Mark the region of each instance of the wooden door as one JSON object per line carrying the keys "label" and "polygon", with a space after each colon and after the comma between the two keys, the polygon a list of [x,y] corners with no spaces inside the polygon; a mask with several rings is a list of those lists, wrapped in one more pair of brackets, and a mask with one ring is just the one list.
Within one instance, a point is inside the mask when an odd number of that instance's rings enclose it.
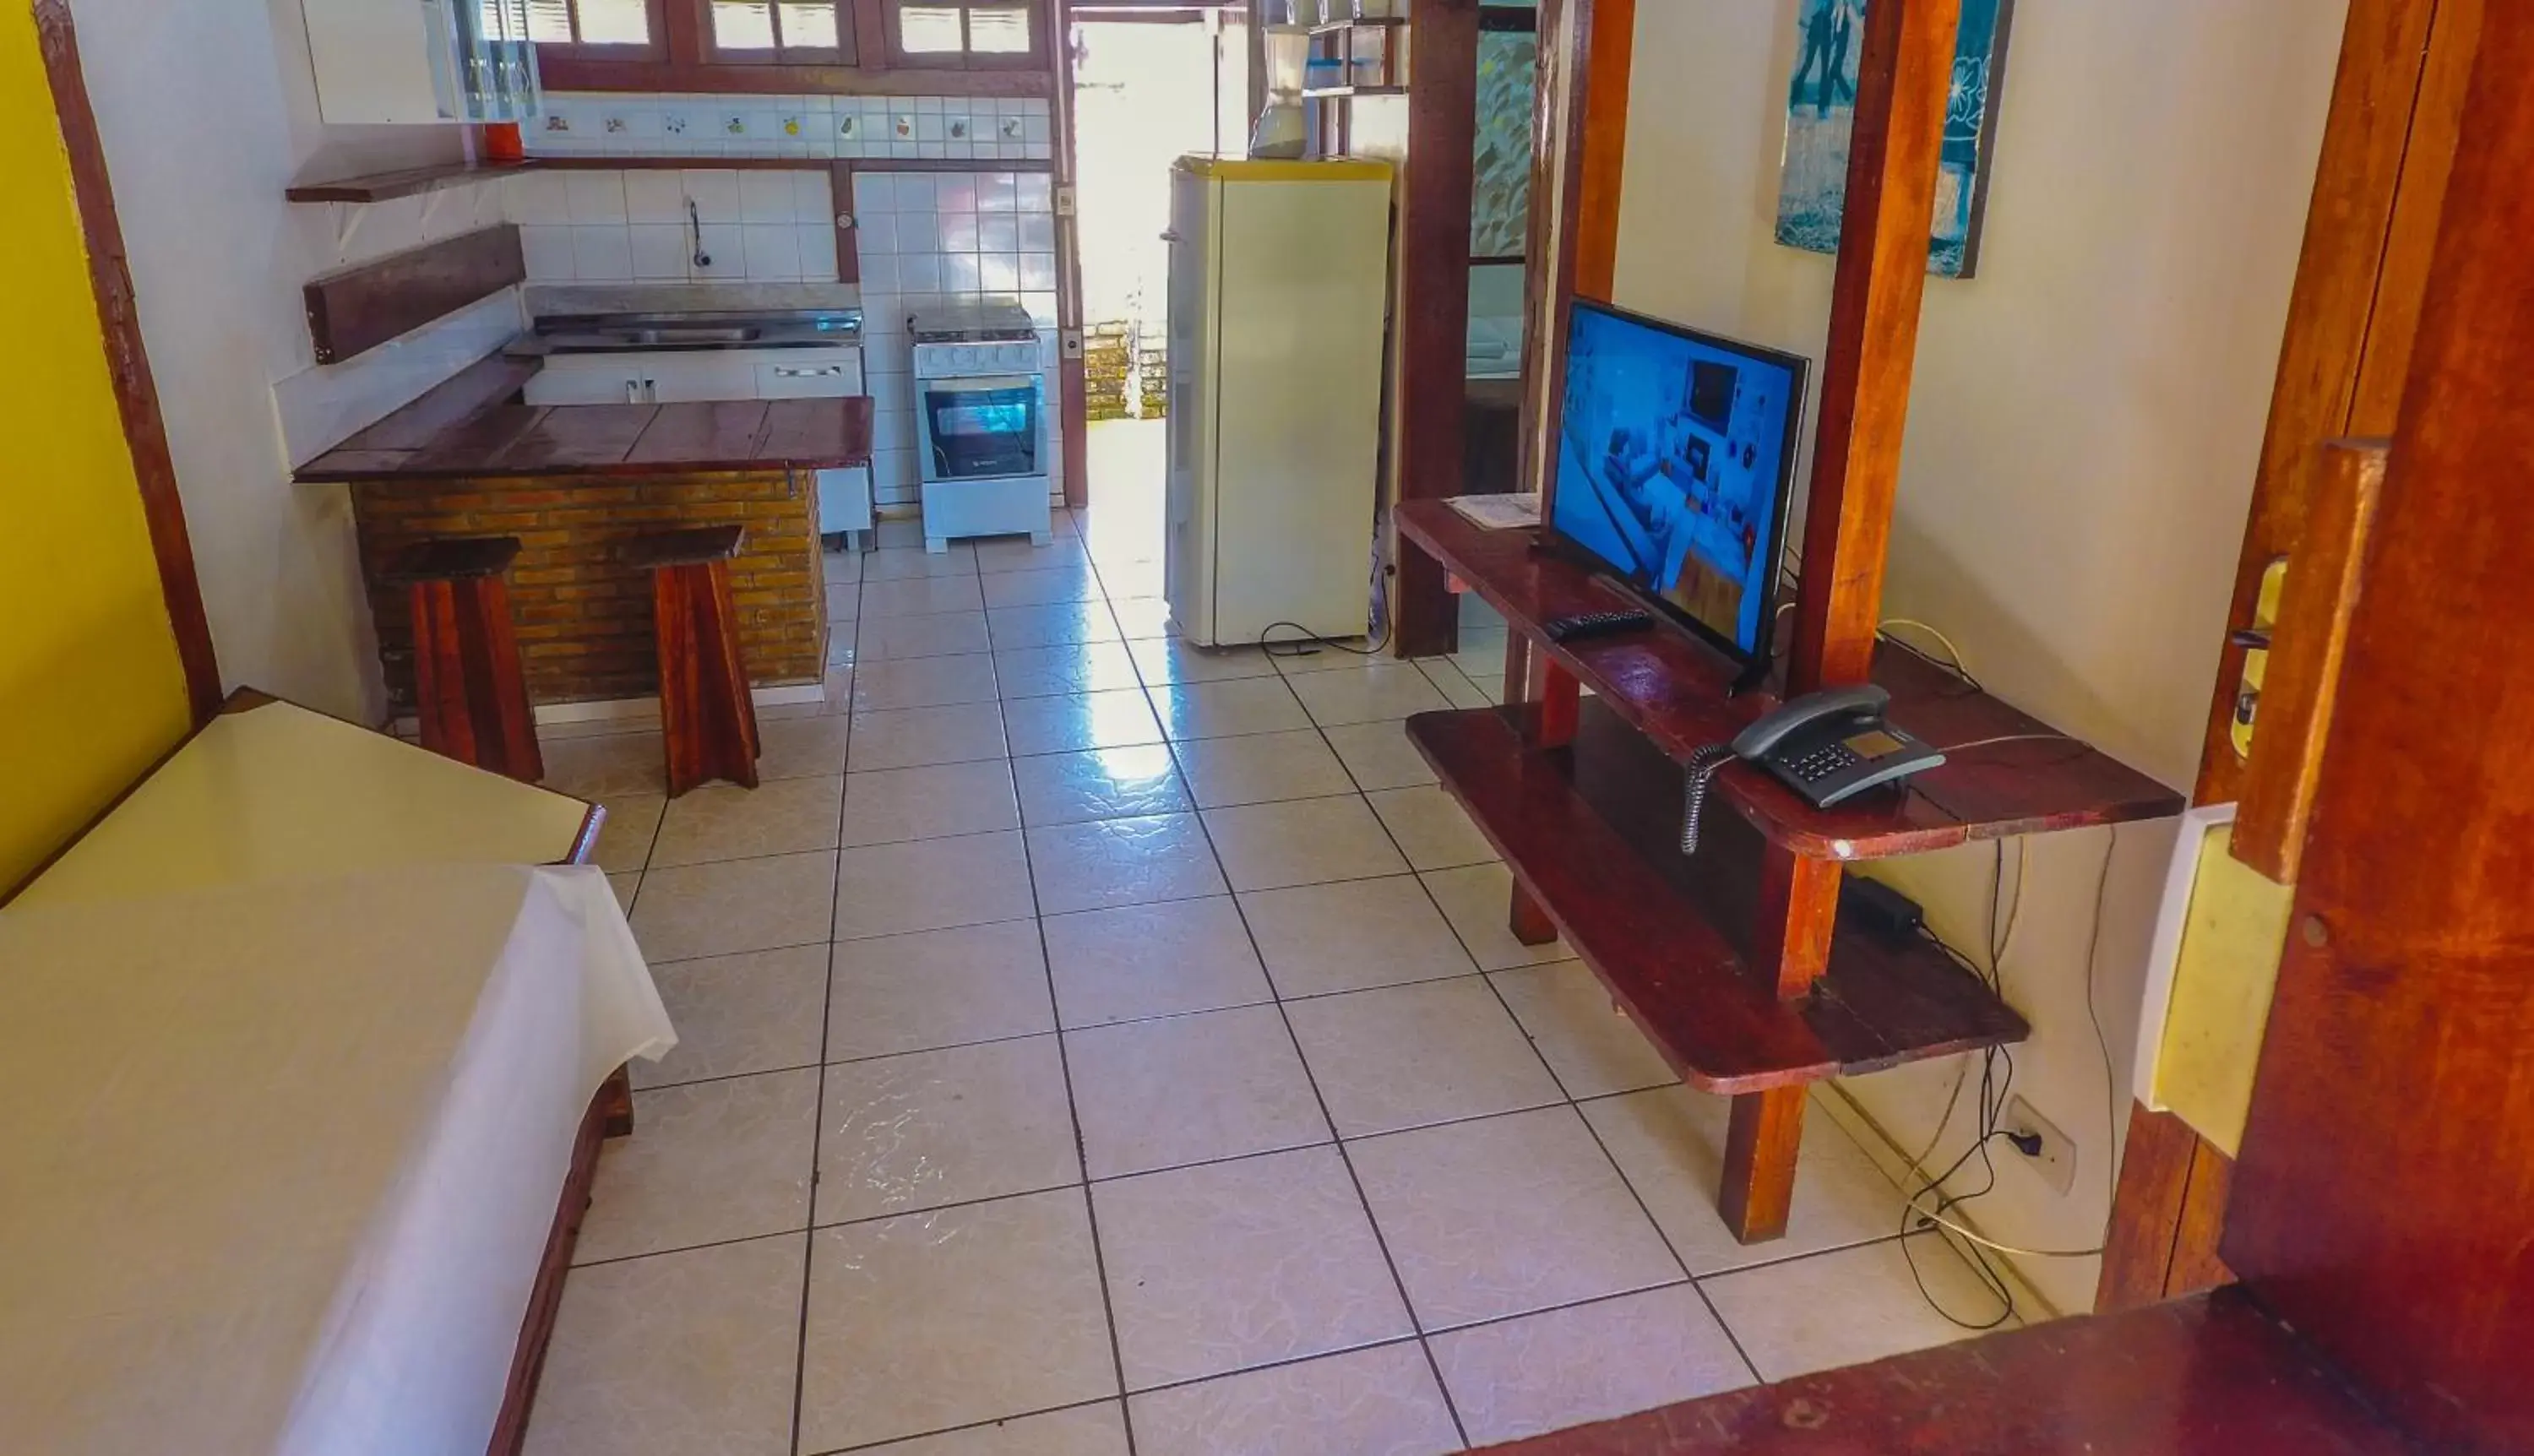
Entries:
{"label": "wooden door", "polygon": [[[2263,603],[2264,577],[2306,549],[2316,571],[2342,543],[2307,539],[2320,501],[2332,500],[2325,446],[2336,439],[2392,435],[2417,331],[2487,0],[2351,0],[2309,220],[2217,683],[2213,692],[2194,802],[2214,805],[2242,800],[2253,781],[2245,738],[2281,757],[2292,740],[2319,745],[2329,722],[2314,720],[2313,701],[2282,693],[2258,639],[2272,627]],[[2096,1307],[2127,1307],[2212,1286],[2229,1277],[2215,1250],[2232,1170],[2231,1162],[2177,1117],[2134,1106]],[[2280,844],[2290,836],[2257,791],[2236,830],[2238,843]],[[2298,800],[2310,793],[2316,755],[2301,755],[2304,766]],[[2275,873],[2279,856],[2238,852],[2249,863]]]}

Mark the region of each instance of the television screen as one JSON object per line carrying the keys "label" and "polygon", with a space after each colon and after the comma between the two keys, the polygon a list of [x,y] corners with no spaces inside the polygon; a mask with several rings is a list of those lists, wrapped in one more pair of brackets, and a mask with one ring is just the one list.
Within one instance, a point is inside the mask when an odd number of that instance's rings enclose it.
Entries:
{"label": "television screen", "polygon": [[1806,369],[1803,360],[1581,302],[1573,308],[1551,526],[1556,534],[1748,662],[1767,655]]}

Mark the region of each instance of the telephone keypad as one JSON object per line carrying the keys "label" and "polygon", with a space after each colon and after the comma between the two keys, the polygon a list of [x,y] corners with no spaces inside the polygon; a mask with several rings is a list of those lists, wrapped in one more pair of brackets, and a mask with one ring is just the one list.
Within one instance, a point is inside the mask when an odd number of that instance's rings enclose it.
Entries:
{"label": "telephone keypad", "polygon": [[1841,744],[1835,743],[1815,750],[1792,761],[1790,766],[1797,777],[1808,783],[1817,783],[1850,769],[1863,761],[1856,754]]}

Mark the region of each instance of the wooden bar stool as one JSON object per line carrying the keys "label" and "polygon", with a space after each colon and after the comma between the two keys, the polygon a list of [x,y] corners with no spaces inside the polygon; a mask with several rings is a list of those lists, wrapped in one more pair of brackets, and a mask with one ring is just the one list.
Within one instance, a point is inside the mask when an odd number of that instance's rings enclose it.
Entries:
{"label": "wooden bar stool", "polygon": [[669,794],[672,799],[708,780],[721,778],[751,789],[758,785],[759,733],[741,650],[728,567],[742,546],[744,527],[731,525],[645,533],[628,542],[627,560],[653,573],[655,625]]}
{"label": "wooden bar stool", "polygon": [[388,562],[383,579],[408,587],[413,639],[415,688],[423,748],[446,757],[527,783],[541,781],[544,771],[508,595],[506,574],[523,546],[515,536],[432,538],[404,547]]}

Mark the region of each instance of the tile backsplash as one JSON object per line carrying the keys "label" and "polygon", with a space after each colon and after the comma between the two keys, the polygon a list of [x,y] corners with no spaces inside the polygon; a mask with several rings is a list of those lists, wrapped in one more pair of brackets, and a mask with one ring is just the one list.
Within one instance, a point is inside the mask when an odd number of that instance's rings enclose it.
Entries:
{"label": "tile backsplash", "polygon": [[666,169],[535,171],[504,180],[509,219],[519,224],[530,282],[835,281],[839,274],[833,187],[824,171],[778,169]]}
{"label": "tile backsplash", "polygon": [[1045,159],[1052,156],[1051,107],[1046,99],[932,96],[744,95],[548,92],[543,115],[521,127],[530,155],[750,156],[996,160]]}

